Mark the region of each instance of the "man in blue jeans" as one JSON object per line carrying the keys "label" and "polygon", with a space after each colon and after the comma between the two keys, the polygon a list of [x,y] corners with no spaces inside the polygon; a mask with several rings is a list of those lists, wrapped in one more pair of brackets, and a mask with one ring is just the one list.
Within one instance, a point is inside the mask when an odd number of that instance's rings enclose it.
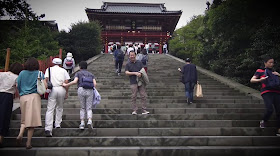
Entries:
{"label": "man in blue jeans", "polygon": [[179,67],[178,69],[183,75],[183,76],[182,80],[185,85],[185,90],[188,104],[192,104],[193,102],[193,95],[194,87],[197,82],[197,73],[196,66],[193,64],[191,64],[191,60],[192,59],[188,58],[185,60],[186,62],[185,66],[184,64],[182,71]]}

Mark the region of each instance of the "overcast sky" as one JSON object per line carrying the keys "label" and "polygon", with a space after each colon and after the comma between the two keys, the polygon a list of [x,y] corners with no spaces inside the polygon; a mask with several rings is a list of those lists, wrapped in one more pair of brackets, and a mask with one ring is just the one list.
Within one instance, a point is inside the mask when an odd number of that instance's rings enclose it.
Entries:
{"label": "overcast sky", "polygon": [[165,3],[165,7],[170,11],[175,10],[182,10],[183,12],[179,21],[177,25],[176,29],[186,25],[189,20],[195,15],[199,15],[204,14],[206,7],[206,0],[25,0],[30,4],[32,9],[37,15],[43,14],[47,15],[41,20],[55,20],[58,25],[59,31],[64,30],[68,31],[72,24],[81,21],[89,21],[85,12],[85,8],[100,9],[103,1],[108,2],[125,2],[129,3],[133,2],[140,3]]}

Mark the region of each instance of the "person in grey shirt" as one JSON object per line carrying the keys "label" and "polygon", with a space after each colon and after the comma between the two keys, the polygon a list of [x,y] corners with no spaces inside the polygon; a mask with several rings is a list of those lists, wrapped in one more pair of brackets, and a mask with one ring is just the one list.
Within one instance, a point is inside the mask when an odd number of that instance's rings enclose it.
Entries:
{"label": "person in grey shirt", "polygon": [[136,103],[137,93],[138,92],[139,92],[141,96],[142,110],[142,114],[148,114],[150,113],[146,110],[147,108],[147,95],[145,85],[138,86],[137,77],[141,77],[143,75],[139,72],[143,67],[143,63],[138,60],[136,60],[136,54],[134,51],[130,51],[129,53],[129,57],[130,61],[126,64],[125,72],[127,76],[128,74],[130,81],[130,85],[132,93],[131,99],[132,101],[132,108],[133,110],[132,115],[136,115],[137,113],[138,108]]}
{"label": "person in grey shirt", "polygon": [[[79,64],[80,67],[80,71],[75,74],[75,76],[74,80],[67,84],[65,83],[63,83],[64,88],[65,87],[69,87],[69,86],[74,84],[78,84],[78,95],[80,102],[81,106],[80,113],[80,117],[81,123],[79,126],[80,129],[83,130],[85,129],[85,119],[87,115],[88,123],[87,121],[88,128],[92,129],[92,109],[94,93],[93,88],[94,87],[96,87],[96,83],[95,76],[87,70],[87,65],[88,65],[86,61],[81,61]],[[85,88],[83,85],[83,78],[84,78],[87,77],[91,79],[91,83],[93,83],[93,87],[92,88]]]}

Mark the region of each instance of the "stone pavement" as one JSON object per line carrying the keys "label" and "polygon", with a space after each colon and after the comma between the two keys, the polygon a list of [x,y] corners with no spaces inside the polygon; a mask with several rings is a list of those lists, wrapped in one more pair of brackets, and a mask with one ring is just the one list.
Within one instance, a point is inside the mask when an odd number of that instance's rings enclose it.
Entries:
{"label": "stone pavement", "polygon": [[[264,109],[263,101],[256,96],[248,95],[248,91],[241,91],[222,81],[231,82],[223,77],[221,81],[217,75],[198,67],[199,71],[199,81],[202,86],[204,98],[196,98],[193,104],[187,105],[184,93],[184,86],[179,82],[180,74],[177,70],[178,67],[182,67],[184,63],[174,57],[163,55],[151,54],[148,67],[148,72],[150,83],[147,87],[148,99],[148,107],[149,115],[141,115],[139,110],[138,115],[131,115],[129,79],[122,71],[122,76],[117,76],[114,72],[114,67],[113,56],[108,54],[96,56],[87,68],[97,77],[97,88],[102,97],[102,101],[93,112],[93,130],[88,129],[82,130],[78,130],[79,122],[79,101],[77,95],[77,87],[73,85],[70,89],[70,96],[65,102],[64,107],[63,120],[61,129],[54,129],[52,138],[44,137],[44,128],[36,128],[32,142],[33,148],[25,151],[24,144],[18,148],[15,143],[15,139],[19,131],[20,123],[20,110],[17,109],[13,112],[11,124],[11,136],[5,139],[5,147],[0,149],[0,156],[18,155],[39,156],[49,155],[86,156],[112,155],[121,156],[137,156],[156,155],[160,156],[181,155],[187,156],[210,155],[279,155],[280,151],[280,137],[275,136],[276,128],[275,115],[273,115],[267,128],[262,131],[259,127],[259,120],[261,119]],[[43,100],[42,105],[42,122],[44,122],[47,101]],[[250,93],[257,93],[250,89]],[[140,102],[139,97],[136,101]],[[25,142],[26,138],[22,140]]]}

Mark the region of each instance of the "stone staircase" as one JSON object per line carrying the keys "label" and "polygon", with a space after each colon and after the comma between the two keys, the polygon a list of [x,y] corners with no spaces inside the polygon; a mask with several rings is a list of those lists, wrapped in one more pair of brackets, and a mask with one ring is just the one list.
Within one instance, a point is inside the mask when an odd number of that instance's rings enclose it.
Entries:
{"label": "stone staircase", "polygon": [[[20,110],[18,109],[13,112],[11,124],[11,136],[5,139],[5,147],[0,149],[0,156],[18,155],[39,156],[65,155],[70,156],[93,156],[106,155],[143,156],[150,155],[165,156],[190,155],[194,156],[203,155],[255,155],[280,155],[280,137],[275,136],[276,129],[275,114],[271,119],[267,128],[262,131],[259,127],[259,122],[264,111],[264,106],[262,100],[247,96],[205,75],[199,73],[199,82],[203,88],[204,98],[196,98],[193,104],[187,105],[184,93],[184,86],[179,82],[180,74],[177,70],[178,67],[182,67],[184,64],[166,55],[150,55],[148,72],[150,83],[147,87],[148,99],[148,107],[149,115],[131,115],[129,79],[124,74],[117,76],[114,72],[114,64],[112,55],[107,54],[102,56],[90,64],[88,68],[97,78],[97,88],[102,97],[102,101],[93,112],[93,123],[94,129],[79,130],[79,103],[75,86],[70,87],[70,97],[65,101],[64,108],[62,127],[61,129],[54,129],[52,138],[48,138],[44,136],[44,128],[39,128],[35,129],[34,136],[32,140],[33,149],[26,150],[23,143],[22,147],[17,147],[15,143],[15,139],[19,131],[20,123]],[[44,121],[47,101],[42,100],[42,121],[44,126]],[[26,136],[22,141],[26,143]]]}

